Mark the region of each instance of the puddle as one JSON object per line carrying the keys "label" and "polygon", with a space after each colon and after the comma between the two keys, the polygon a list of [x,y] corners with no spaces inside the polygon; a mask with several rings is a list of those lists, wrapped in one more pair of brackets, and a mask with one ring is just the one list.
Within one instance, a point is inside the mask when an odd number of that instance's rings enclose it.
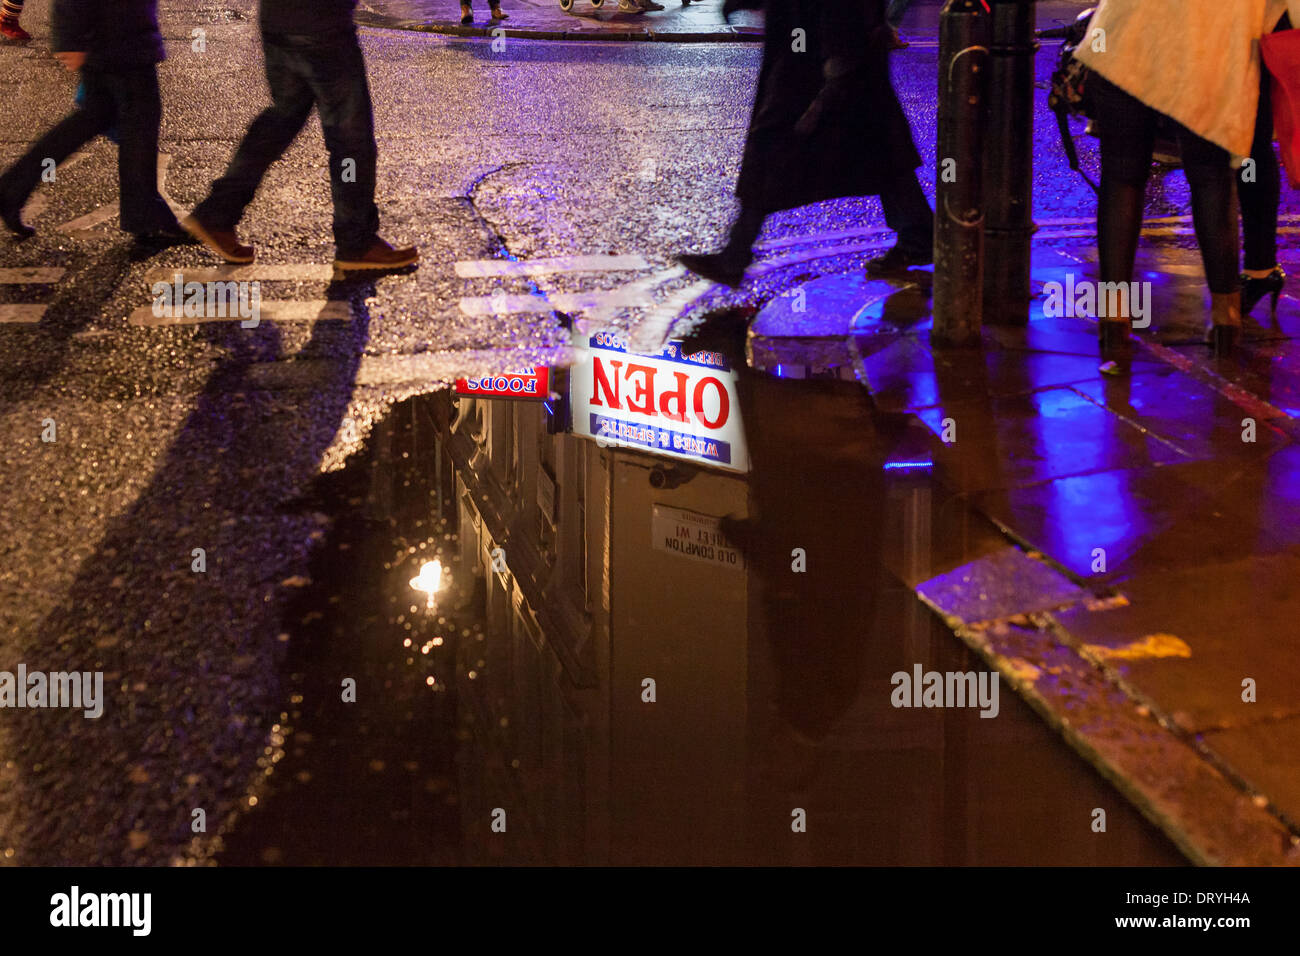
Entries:
{"label": "puddle", "polygon": [[[989,543],[976,528],[953,535],[953,498],[935,485],[923,431],[872,408],[865,392],[839,368],[780,366],[781,377],[741,367],[723,390],[743,434],[724,449],[600,421],[631,402],[676,412],[675,393],[698,418],[718,420],[722,398],[698,382],[726,373],[725,362],[659,369],[655,377],[628,369],[644,360],[609,353],[599,379],[592,361],[552,373],[551,392],[576,400],[529,401],[429,393],[398,404],[346,468],[323,478],[301,508],[327,516],[308,582],[284,627],[290,644],[282,752],[268,752],[266,792],[223,841],[225,864],[1179,864],[1174,848],[1003,685],[992,720],[974,706],[896,706],[897,673],[970,672],[973,686],[988,687],[990,673],[901,582],[929,578],[934,555],[976,559]],[[1107,833],[1091,832],[1096,807],[1107,811]],[[681,433],[688,423],[670,419],[655,427]],[[348,678],[355,680],[356,702],[343,701]],[[678,446],[696,460],[664,454]]]}

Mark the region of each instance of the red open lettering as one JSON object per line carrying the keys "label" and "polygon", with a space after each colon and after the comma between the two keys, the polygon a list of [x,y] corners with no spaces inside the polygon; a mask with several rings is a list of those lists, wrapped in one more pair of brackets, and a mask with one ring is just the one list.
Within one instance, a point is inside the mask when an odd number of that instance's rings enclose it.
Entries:
{"label": "red open lettering", "polygon": [[[726,390],[722,383],[714,377],[710,376],[704,378],[697,383],[693,391],[693,406],[696,417],[708,428],[719,428],[727,421],[729,414],[729,398]],[[711,384],[716,389],[719,399],[719,409],[717,418],[711,421],[706,417],[704,409],[704,397],[705,387]]]}
{"label": "red open lettering", "polygon": [[[609,364],[614,370],[614,383],[611,390],[610,382],[604,371],[601,359],[597,356],[593,356],[593,387],[590,401],[592,405],[607,405],[612,408],[621,409],[619,394],[619,376],[618,371],[623,365],[622,360],[611,360]],[[605,397],[605,403],[600,400],[599,393],[603,390]]]}

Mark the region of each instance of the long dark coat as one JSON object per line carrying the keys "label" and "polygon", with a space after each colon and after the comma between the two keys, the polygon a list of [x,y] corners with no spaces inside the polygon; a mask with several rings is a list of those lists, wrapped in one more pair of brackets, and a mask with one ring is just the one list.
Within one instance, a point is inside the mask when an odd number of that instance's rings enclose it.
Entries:
{"label": "long dark coat", "polygon": [[[884,18],[884,0],[763,0],[766,19],[763,59],[736,192],[744,205],[764,214],[836,197],[880,194],[897,175],[915,169],[921,162],[905,115],[891,84],[888,60],[891,35]],[[807,49],[796,53],[796,29],[803,30]],[[728,7],[760,6],[752,0],[733,1]],[[827,66],[837,78],[827,81]]]}

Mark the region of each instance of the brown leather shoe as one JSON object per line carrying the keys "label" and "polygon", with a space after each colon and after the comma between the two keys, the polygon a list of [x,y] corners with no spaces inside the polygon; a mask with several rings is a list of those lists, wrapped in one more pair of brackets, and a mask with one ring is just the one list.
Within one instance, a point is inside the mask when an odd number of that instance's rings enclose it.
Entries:
{"label": "brown leather shoe", "polygon": [[182,220],[181,227],[228,263],[245,264],[253,262],[255,257],[255,248],[240,243],[234,230],[215,229],[202,223],[195,215],[191,215]]}
{"label": "brown leather shoe", "polygon": [[414,247],[395,248],[381,238],[376,237],[369,248],[360,256],[346,255],[339,255],[334,262],[335,269],[344,271],[367,270],[382,271],[399,269],[416,264],[419,259],[418,249]]}

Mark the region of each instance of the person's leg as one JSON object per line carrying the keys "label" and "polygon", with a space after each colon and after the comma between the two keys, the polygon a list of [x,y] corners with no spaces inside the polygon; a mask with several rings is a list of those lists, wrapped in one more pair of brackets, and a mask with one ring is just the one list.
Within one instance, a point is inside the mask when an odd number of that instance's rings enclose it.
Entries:
{"label": "person's leg", "polygon": [[220,230],[233,230],[242,217],[269,167],[280,158],[301,131],[310,114],[314,103],[312,91],[307,81],[300,51],[289,39],[271,35],[263,35],[266,74],[272,102],[251,124],[222,177],[211,186],[209,194],[194,210],[194,217],[208,227]]}
{"label": "person's leg", "polygon": [[897,244],[911,256],[928,261],[932,256],[934,233],[934,213],[914,171],[910,170],[898,177],[880,196],[886,224],[898,235]]}
{"label": "person's leg", "polygon": [[1237,198],[1227,151],[1179,126],[1178,136],[1184,160],[1184,168],[1191,190],[1192,216],[1212,301],[1211,320],[1206,333],[1207,339],[1218,354],[1230,351],[1238,337],[1242,326],[1238,257],[1239,244]]}
{"label": "person's leg", "polygon": [[1244,239],[1244,266],[1247,273],[1262,277],[1269,274],[1277,265],[1276,237],[1281,188],[1280,167],[1272,144],[1273,126],[1271,95],[1271,73],[1261,69],[1261,88],[1251,156],[1253,163],[1252,176],[1246,177],[1241,170],[1236,177]]}
{"label": "person's leg", "polygon": [[1213,294],[1230,295],[1239,292],[1237,203],[1233,182],[1234,174],[1226,151],[1180,126],[1178,137],[1184,159],[1184,168],[1191,190],[1192,216],[1209,288]]}
{"label": "person's leg", "polygon": [[326,146],[329,154],[330,179],[334,210],[333,229],[339,259],[352,259],[363,256],[378,236],[379,216],[375,201],[377,154],[371,98],[368,86],[365,61],[353,27],[346,32],[322,37],[309,54],[308,80],[317,102]]}
{"label": "person's leg", "polygon": [[81,74],[86,91],[85,102],[45,134],[9,169],[0,176],[0,212],[10,229],[23,235],[31,232],[18,219],[19,212],[47,170],[55,167],[96,136],[102,134],[113,125],[115,113],[114,99],[101,73],[84,69]]}
{"label": "person's leg", "polygon": [[1098,76],[1093,76],[1101,159],[1101,174],[1098,204],[1098,254],[1100,279],[1104,282],[1127,282],[1131,280],[1141,228],[1145,188],[1149,173],[1155,133],[1155,114],[1141,102]]}
{"label": "person's leg", "polygon": [[755,207],[742,204],[741,208],[731,227],[727,243],[720,252],[708,254],[682,254],[676,257],[681,264],[693,272],[711,281],[737,288],[743,280],[745,271],[753,259],[753,246],[759,235],[767,214]]}
{"label": "person's leg", "polygon": [[119,135],[120,226],[124,231],[141,234],[177,229],[176,218],[159,192],[157,163],[162,106],[156,68],[152,65],[128,71],[107,73],[103,75],[117,105],[117,124]]}

